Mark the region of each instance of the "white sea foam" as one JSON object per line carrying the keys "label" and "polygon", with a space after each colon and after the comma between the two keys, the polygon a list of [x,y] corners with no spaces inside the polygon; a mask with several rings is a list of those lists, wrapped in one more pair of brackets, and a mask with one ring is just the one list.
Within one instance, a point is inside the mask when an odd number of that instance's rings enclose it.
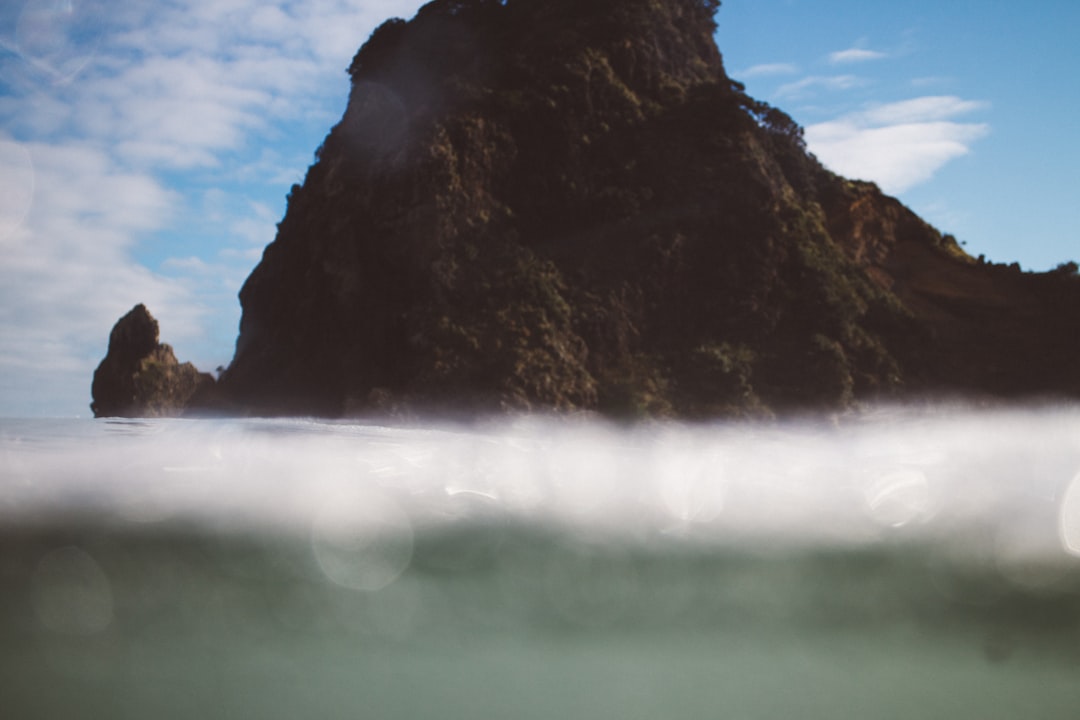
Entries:
{"label": "white sea foam", "polygon": [[841,419],[753,424],[611,426],[600,422],[522,418],[470,427],[388,427],[296,420],[8,421],[0,425],[0,512],[9,520],[36,520],[73,512],[116,522],[141,523],[184,520],[236,527],[265,526],[311,530],[326,541],[352,522],[391,533],[480,522],[534,522],[589,533],[643,539],[682,538],[717,540],[762,537],[776,540],[849,543],[900,537],[990,538],[996,553],[1012,562],[1050,555],[1080,555],[1080,408],[1058,407],[1050,409],[996,411],[883,409]]}

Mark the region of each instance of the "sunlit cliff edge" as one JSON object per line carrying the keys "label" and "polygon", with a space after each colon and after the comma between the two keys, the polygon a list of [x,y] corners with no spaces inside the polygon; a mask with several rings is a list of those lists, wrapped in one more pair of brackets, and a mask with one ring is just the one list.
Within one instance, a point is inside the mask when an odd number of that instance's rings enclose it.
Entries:
{"label": "sunlit cliff edge", "polygon": [[409,21],[389,20],[376,30],[348,67],[353,84],[345,115],[324,140],[302,185],[293,186],[279,232],[240,291],[243,313],[235,357],[219,380],[177,403],[180,410],[327,416],[591,409],[612,416],[732,417],[814,408],[842,408],[861,401],[934,396],[1080,396],[1080,284],[1074,263],[1041,275],[978,261],[874,185],[831,174],[806,150],[801,129],[782,111],[752,99],[726,73],[714,39],[717,0],[435,0]]}

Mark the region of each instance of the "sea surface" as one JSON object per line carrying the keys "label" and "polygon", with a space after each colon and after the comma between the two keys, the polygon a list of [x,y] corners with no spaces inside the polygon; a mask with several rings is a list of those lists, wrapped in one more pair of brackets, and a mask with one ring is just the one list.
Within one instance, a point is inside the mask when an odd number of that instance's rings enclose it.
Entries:
{"label": "sea surface", "polygon": [[291,420],[0,420],[0,718],[97,718],[650,719],[1031,718],[1073,720],[1080,716],[1080,407],[1011,408],[876,408],[848,416],[750,424],[613,426],[590,420],[519,418],[457,426],[401,427]]}

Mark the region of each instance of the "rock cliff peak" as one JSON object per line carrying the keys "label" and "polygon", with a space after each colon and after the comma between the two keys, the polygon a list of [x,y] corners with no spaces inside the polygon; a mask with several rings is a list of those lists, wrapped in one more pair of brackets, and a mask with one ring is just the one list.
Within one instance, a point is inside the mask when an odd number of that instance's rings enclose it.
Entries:
{"label": "rock cliff peak", "polygon": [[590,409],[612,414],[699,417],[763,413],[782,408],[841,407],[859,399],[946,392],[1005,395],[1077,392],[1076,355],[1080,287],[1073,276],[1028,274],[980,263],[874,185],[836,177],[806,152],[801,129],[784,112],[755,100],[727,76],[714,37],[716,0],[435,0],[409,20],[386,21],[360,49],[348,70],[353,84],[343,119],[330,130],[302,184],[293,187],[277,236],[239,293],[244,314],[234,359],[220,387],[235,406],[252,412],[330,415],[390,412],[477,412],[510,409]]}
{"label": "rock cliff peak", "polygon": [[138,417],[179,415],[185,410],[197,392],[204,392],[215,383],[211,375],[198,372],[191,363],[179,364],[170,345],[159,343],[159,327],[157,321],[143,304],[138,304],[118,321],[111,331],[107,354],[93,375],[91,408],[96,417]]}

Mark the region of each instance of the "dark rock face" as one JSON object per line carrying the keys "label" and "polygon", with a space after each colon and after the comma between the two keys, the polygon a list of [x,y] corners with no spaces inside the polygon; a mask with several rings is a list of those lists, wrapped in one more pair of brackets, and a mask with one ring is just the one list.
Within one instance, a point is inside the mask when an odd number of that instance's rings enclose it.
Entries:
{"label": "dark rock face", "polygon": [[197,393],[205,393],[215,384],[211,375],[199,372],[191,363],[179,364],[170,345],[159,343],[159,325],[144,305],[139,304],[119,320],[111,332],[107,354],[93,375],[91,408],[96,417],[152,417],[180,415]]}
{"label": "dark rock face", "polygon": [[765,412],[771,409],[842,406],[858,399],[941,392],[1005,394],[1076,393],[1080,284],[1073,275],[1034,275],[982,265],[875,186],[837,178],[805,151],[800,130],[785,113],[750,98],[727,76],[713,38],[716,0],[435,0],[409,21],[389,20],[359,50],[350,68],[352,91],[343,119],[331,130],[302,186],[294,186],[277,236],[240,292],[243,316],[235,357],[220,386],[234,406],[253,412],[325,415],[408,410],[591,409],[618,415],[663,414],[697,417]]}

